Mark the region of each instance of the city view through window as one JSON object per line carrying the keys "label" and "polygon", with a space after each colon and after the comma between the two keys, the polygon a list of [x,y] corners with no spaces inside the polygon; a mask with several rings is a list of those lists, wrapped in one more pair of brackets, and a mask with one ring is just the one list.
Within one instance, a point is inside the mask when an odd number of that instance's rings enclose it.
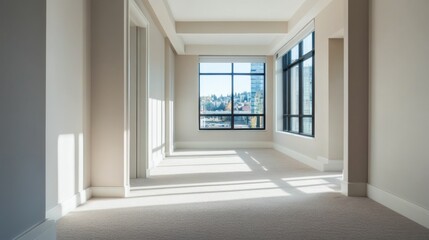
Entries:
{"label": "city view through window", "polygon": [[302,135],[310,136],[314,136],[314,33],[311,33],[302,40],[283,56],[283,93],[284,97],[283,108],[284,117],[283,126],[283,130],[289,132]]}
{"label": "city view through window", "polygon": [[200,75],[199,86],[200,92],[199,96],[200,110],[200,129],[265,129],[265,63],[200,63]]}

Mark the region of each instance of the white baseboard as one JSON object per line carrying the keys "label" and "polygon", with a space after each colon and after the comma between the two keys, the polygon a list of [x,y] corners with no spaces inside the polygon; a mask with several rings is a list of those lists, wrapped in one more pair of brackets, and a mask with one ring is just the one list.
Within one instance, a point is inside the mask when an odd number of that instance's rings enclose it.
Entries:
{"label": "white baseboard", "polygon": [[373,200],[383,205],[404,216],[422,225],[427,228],[429,228],[429,210],[419,206],[395,195],[368,184],[367,186],[368,190],[368,197]]}
{"label": "white baseboard", "polygon": [[307,165],[320,171],[323,171],[323,163],[317,160],[300,153],[285,147],[278,144],[273,144],[273,148],[278,151],[290,157]]}
{"label": "white baseboard", "polygon": [[322,163],[322,171],[327,172],[341,172],[343,169],[343,161],[341,160],[332,160],[322,157],[318,156],[317,159],[318,161]]}
{"label": "white baseboard", "polygon": [[248,148],[272,148],[273,146],[272,142],[268,141],[203,141],[199,142],[175,142],[174,147],[174,149],[227,149]]}
{"label": "white baseboard", "polygon": [[348,182],[342,181],[341,184],[341,191],[344,195],[352,197],[366,197],[367,195],[367,183],[359,182]]}
{"label": "white baseboard", "polygon": [[58,204],[53,208],[49,209],[46,213],[46,218],[52,220],[56,221],[80,205],[85,203],[87,201],[92,197],[92,192],[90,188],[88,188],[84,190],[75,195],[69,199]]}
{"label": "white baseboard", "polygon": [[107,197],[118,198],[122,198],[127,196],[130,190],[128,186],[123,186],[119,187],[91,187],[92,195],[94,197]]}
{"label": "white baseboard", "polygon": [[56,228],[55,221],[51,220],[46,220],[41,223],[34,226],[24,233],[13,239],[16,240],[55,240],[56,238]]}

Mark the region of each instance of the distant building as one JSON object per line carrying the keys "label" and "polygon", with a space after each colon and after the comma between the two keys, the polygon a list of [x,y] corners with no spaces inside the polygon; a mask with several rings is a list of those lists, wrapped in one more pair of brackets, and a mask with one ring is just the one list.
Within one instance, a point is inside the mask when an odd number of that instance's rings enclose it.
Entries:
{"label": "distant building", "polygon": [[[251,78],[251,113],[259,114],[263,114],[264,108],[264,76],[256,75],[252,75]],[[263,63],[251,63],[251,73],[264,73],[265,64]],[[255,122],[253,124],[252,122],[253,127],[261,127],[262,124],[259,117],[257,117]]]}

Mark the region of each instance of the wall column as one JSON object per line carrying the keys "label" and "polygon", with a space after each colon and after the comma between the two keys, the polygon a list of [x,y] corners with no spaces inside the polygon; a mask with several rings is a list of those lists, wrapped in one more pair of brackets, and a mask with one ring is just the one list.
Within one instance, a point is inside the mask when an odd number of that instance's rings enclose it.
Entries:
{"label": "wall column", "polygon": [[92,192],[94,196],[124,197],[128,191],[128,167],[129,150],[128,143],[129,139],[128,106],[129,87],[128,82],[127,42],[128,30],[128,0],[93,0],[91,6],[91,67],[92,71],[91,82],[91,163],[91,178]]}
{"label": "wall column", "polygon": [[369,65],[368,61],[369,57],[369,0],[345,0],[345,6],[344,59],[344,145],[344,176],[342,186],[342,191],[345,195],[352,196],[366,196],[366,189],[368,178],[368,116],[369,92],[368,88],[369,84]]}

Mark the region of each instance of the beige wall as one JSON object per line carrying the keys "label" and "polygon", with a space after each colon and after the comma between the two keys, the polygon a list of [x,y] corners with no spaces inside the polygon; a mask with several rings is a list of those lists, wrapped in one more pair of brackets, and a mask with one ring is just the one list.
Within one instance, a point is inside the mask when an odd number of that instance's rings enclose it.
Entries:
{"label": "beige wall", "polygon": [[47,65],[46,94],[46,182],[47,192],[46,207],[48,212],[61,203],[72,198],[75,194],[90,186],[89,171],[89,97],[90,71],[89,46],[90,42],[89,25],[89,2],[84,0],[71,1],[67,0],[47,0]]}
{"label": "beige wall", "polygon": [[122,0],[91,0],[91,11],[91,124],[91,185],[97,187],[124,187],[126,183],[125,174],[125,150],[124,146],[125,136],[125,92],[126,72],[125,61],[126,53],[125,36],[126,18],[125,13],[126,1]]}
{"label": "beige wall", "polygon": [[[274,143],[282,147],[305,156],[315,161],[318,157],[329,158],[329,67],[329,39],[337,36],[340,31],[344,28],[343,21],[344,8],[342,0],[333,0],[315,19],[315,138],[299,136],[283,132],[278,130],[274,132]],[[277,97],[277,101],[282,101],[281,92],[276,88]],[[281,117],[276,117],[277,124],[281,124]],[[275,115],[280,116],[279,112]],[[340,160],[338,159],[330,159],[333,160]]]}
{"label": "beige wall", "polygon": [[230,130],[209,131],[199,130],[198,107],[199,102],[198,89],[198,75],[199,57],[194,55],[180,55],[176,57],[176,66],[175,70],[176,74],[175,84],[175,118],[174,125],[175,143],[194,143],[202,141],[223,143],[226,142],[272,141],[272,118],[273,114],[272,103],[272,82],[273,64],[272,57],[267,57],[266,98],[266,130],[257,131],[251,130],[236,131]]}
{"label": "beige wall", "polygon": [[429,127],[427,123],[429,118],[428,104],[429,100],[429,83],[428,79],[429,73],[428,63],[429,49],[428,45],[429,39],[428,16],[429,1],[423,0],[404,1],[400,0],[372,0],[371,5],[371,21],[370,42],[371,46],[370,63],[370,136],[369,167],[369,184],[429,210],[429,191],[427,191],[429,163],[428,141]]}
{"label": "beige wall", "polygon": [[[128,6],[127,1],[117,1],[93,0],[91,7],[92,33],[91,40],[92,44],[91,53],[92,64],[91,107],[91,127],[92,163],[91,182],[93,187],[123,187],[125,191],[128,184],[127,174],[128,168],[127,158],[128,150],[126,146],[127,128],[126,104],[127,70],[127,57],[128,17],[126,13]],[[165,150],[165,41],[164,36],[151,16],[142,0],[137,2],[148,22],[148,51],[144,53],[148,55],[148,69],[142,69],[142,76],[147,74],[148,80],[148,110],[142,115],[148,118],[148,133],[147,142],[143,135],[140,144],[143,152],[148,148],[148,169],[153,168],[163,159]]]}
{"label": "beige wall", "polygon": [[344,128],[344,43],[343,38],[334,38],[329,40],[329,114],[329,148],[328,159],[335,160],[343,160]]}

